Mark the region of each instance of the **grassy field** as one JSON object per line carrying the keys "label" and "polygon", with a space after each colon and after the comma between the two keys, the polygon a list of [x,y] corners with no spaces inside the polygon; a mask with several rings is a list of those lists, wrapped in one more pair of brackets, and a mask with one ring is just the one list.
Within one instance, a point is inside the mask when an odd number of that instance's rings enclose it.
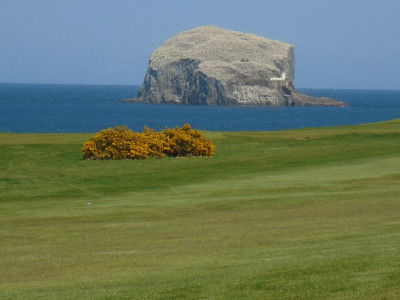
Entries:
{"label": "grassy field", "polygon": [[81,147],[91,134],[0,134],[0,299],[328,299],[400,299],[400,119],[377,124],[272,132],[205,132],[206,136],[213,139],[217,147],[215,156],[210,158],[176,158],[112,161],[85,161],[81,159]]}

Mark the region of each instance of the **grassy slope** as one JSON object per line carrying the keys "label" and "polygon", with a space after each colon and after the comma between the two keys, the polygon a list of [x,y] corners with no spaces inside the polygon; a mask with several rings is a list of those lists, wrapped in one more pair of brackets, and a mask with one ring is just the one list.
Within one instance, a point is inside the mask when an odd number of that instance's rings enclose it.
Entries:
{"label": "grassy slope", "polygon": [[217,144],[217,156],[210,158],[174,158],[133,161],[82,161],[80,150],[83,142],[89,138],[89,134],[0,134],[0,298],[123,299],[158,299],[192,298],[196,299],[335,298],[400,298],[400,202],[400,119],[389,122],[367,125],[274,132],[205,133]]}

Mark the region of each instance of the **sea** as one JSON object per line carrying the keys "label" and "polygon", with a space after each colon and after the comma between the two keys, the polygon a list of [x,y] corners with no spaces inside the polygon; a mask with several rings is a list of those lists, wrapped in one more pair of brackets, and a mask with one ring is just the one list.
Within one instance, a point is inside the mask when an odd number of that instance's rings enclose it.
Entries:
{"label": "sea", "polygon": [[312,127],[337,126],[370,123],[400,118],[400,90],[362,90],[340,89],[296,89],[311,96],[328,97],[349,103],[349,107],[286,107],[234,106],[209,106],[131,103],[124,103],[123,99],[132,98],[136,95],[140,87],[135,85],[72,85],[50,84],[10,84],[2,83],[0,87],[0,132],[31,133],[53,133],[96,132],[106,128],[124,125],[135,131],[142,131],[145,125],[158,131],[168,126],[170,128],[188,123],[194,128],[202,130],[221,131],[271,131]]}

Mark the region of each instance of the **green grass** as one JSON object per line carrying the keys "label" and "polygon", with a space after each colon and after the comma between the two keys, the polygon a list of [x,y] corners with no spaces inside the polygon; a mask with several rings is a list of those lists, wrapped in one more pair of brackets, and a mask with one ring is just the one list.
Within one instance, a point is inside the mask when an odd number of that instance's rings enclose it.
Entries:
{"label": "green grass", "polygon": [[85,161],[81,159],[81,147],[91,134],[0,134],[0,299],[344,299],[399,299],[400,292],[400,119],[376,124],[271,132],[205,132],[217,145],[216,156],[209,158],[176,158],[112,161]]}

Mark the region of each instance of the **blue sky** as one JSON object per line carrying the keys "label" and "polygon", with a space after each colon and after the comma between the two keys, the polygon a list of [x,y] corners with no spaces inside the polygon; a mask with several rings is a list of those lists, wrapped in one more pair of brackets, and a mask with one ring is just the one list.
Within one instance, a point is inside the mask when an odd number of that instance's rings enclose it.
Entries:
{"label": "blue sky", "polygon": [[57,0],[1,0],[0,19],[0,82],[29,83],[118,84],[142,84],[151,52],[167,39],[180,32],[204,25],[215,25],[223,28],[257,34],[268,38],[280,40],[295,45],[296,69],[295,87],[307,88],[400,89],[400,0],[272,0],[248,0],[244,1],[212,0],[191,1],[187,0],[133,0],[129,1],[115,0]]}

